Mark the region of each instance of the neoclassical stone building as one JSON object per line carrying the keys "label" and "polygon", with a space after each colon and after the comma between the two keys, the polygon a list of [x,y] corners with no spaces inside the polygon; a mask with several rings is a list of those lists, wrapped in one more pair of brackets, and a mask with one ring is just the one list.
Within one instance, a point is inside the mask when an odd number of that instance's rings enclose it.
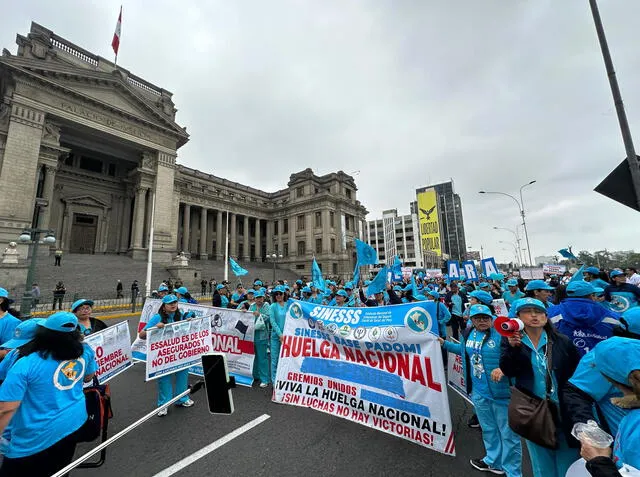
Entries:
{"label": "neoclassical stone building", "polygon": [[272,194],[176,164],[178,149],[190,139],[185,129],[175,122],[176,111],[171,93],[62,38],[34,22],[28,36],[17,35],[17,56],[4,49],[0,62],[0,241],[6,243],[15,239],[25,227],[53,228],[60,247],[68,253],[108,253],[129,254],[135,259],[146,259],[155,197],[153,261],[167,262],[180,250],[191,254],[192,258],[222,260],[227,239],[230,255],[242,261],[263,261],[275,253],[284,257],[277,262],[306,274],[314,254],[327,274],[344,274],[353,269],[353,237],[362,237],[367,210],[357,201],[355,179],[342,171],[318,177],[309,169],[291,175],[287,187]]}

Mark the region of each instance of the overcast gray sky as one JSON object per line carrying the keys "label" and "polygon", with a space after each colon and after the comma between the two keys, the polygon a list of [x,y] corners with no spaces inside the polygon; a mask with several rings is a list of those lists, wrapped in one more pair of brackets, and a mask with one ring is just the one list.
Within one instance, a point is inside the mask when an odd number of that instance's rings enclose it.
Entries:
{"label": "overcast gray sky", "polygon": [[[368,219],[380,217],[382,209],[395,208],[406,214],[417,187],[452,178],[462,199],[468,245],[504,261],[514,257],[511,247],[497,242],[513,240],[511,234],[493,230],[493,226],[514,228],[519,222],[515,203],[506,197],[478,195],[480,189],[517,193],[521,185],[534,179],[538,182],[524,191],[533,255],[548,255],[570,244],[577,250],[636,248],[639,214],[592,191],[595,186],[626,156],[587,0],[445,0],[199,1],[125,1],[119,63],[136,74],[173,92],[180,122],[191,135],[191,141],[178,152],[182,164],[269,191],[285,187],[290,174],[310,166],[318,175],[338,170],[357,174],[358,197],[370,212]],[[113,59],[110,45],[121,1],[9,0],[0,18],[0,45],[15,53],[15,33],[27,34],[32,19],[96,54]],[[638,0],[600,0],[600,7],[632,128],[640,144],[640,58],[637,38]]]}

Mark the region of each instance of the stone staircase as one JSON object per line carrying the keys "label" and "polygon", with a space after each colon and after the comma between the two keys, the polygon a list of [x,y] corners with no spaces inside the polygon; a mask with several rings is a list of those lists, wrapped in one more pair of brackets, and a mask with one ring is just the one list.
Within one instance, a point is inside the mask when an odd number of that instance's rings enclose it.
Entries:
{"label": "stone staircase", "polygon": [[[54,267],[54,257],[37,257],[36,280],[41,290],[40,309],[50,309],[55,286],[58,281],[63,281],[67,290],[64,302],[64,307],[76,298],[107,299],[115,299],[117,279],[122,280],[124,299],[119,300],[127,304],[131,299],[131,283],[137,279],[141,294],[144,294],[147,262],[135,261],[126,256],[108,255],[64,254],[60,267]],[[200,295],[200,281],[203,277],[208,280],[212,278],[220,282],[224,279],[224,261],[192,259],[189,265],[197,269],[198,276],[193,278],[191,282],[186,284],[194,295]],[[241,266],[248,270],[249,274],[241,278],[244,284],[252,283],[255,278],[271,283],[273,276],[273,265],[269,263],[255,262],[241,262]],[[165,279],[171,277],[164,264],[153,264],[151,286],[154,290]],[[290,270],[276,267],[276,279],[288,280],[290,284],[300,277]],[[8,290],[11,296],[15,298],[17,307],[25,286],[19,286]],[[229,280],[234,286],[238,281],[229,268]]]}

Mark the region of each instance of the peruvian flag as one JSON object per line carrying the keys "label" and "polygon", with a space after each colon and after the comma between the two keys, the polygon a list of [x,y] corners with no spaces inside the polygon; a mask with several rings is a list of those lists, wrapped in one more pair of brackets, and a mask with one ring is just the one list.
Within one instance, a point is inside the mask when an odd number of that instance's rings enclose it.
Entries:
{"label": "peruvian flag", "polygon": [[120,42],[121,29],[122,15],[122,5],[120,11],[118,18],[116,26],[111,45],[114,51],[116,56],[118,55],[119,46]]}

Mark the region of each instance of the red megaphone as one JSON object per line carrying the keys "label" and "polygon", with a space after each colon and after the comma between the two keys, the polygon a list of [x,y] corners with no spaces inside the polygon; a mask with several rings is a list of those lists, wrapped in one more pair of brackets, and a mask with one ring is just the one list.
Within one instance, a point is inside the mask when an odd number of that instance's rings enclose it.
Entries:
{"label": "red megaphone", "polygon": [[507,337],[512,336],[520,331],[524,330],[524,323],[520,319],[514,318],[510,318],[503,316],[498,316],[494,321],[494,327],[500,335]]}

